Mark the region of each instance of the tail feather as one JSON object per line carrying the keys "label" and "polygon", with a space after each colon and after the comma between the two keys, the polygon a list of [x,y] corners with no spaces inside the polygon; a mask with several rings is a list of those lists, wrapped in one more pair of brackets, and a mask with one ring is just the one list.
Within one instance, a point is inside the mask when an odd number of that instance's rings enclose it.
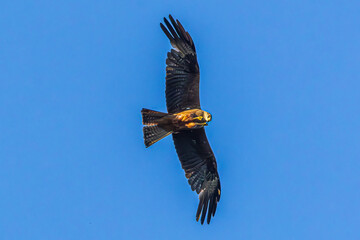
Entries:
{"label": "tail feather", "polygon": [[167,136],[171,134],[172,132],[167,131],[158,126],[144,126],[143,129],[145,146],[148,147],[160,140]]}
{"label": "tail feather", "polygon": [[158,120],[169,114],[143,108],[141,111],[142,117],[142,121],[145,126],[143,128],[145,146],[148,147],[165,137],[171,134],[172,132],[164,129],[158,126]]}
{"label": "tail feather", "polygon": [[157,125],[156,120],[160,119],[168,114],[166,113],[164,113],[147,109],[143,108],[141,111],[142,115],[142,120],[144,125]]}

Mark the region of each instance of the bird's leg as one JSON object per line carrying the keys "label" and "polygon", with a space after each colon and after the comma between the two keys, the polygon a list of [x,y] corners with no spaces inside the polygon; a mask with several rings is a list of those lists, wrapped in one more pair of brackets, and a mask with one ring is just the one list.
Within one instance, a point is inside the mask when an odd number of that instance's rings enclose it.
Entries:
{"label": "bird's leg", "polygon": [[200,120],[200,121],[204,118],[201,116],[197,116],[199,117],[192,118],[195,119]]}

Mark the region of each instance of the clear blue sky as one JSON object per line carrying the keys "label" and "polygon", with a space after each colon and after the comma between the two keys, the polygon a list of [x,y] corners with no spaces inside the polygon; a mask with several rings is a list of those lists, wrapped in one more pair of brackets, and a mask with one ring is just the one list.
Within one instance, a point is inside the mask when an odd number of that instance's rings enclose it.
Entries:
{"label": "clear blue sky", "polygon": [[[262,240],[360,239],[360,28],[359,1],[267,1],[126,1],[5,1],[0,4],[0,239],[9,240],[34,239],[56,240],[129,239],[248,239]],[[179,19],[192,36],[196,45],[201,74],[201,100],[203,108],[213,114],[213,120],[206,129],[212,147],[217,158],[222,187],[222,196],[216,215],[211,224],[202,226],[194,220],[198,202],[197,195],[190,190],[174,149],[170,136],[148,149],[144,148],[140,111],[142,107],[165,111],[165,58],[170,45],[158,24],[170,13]]]}

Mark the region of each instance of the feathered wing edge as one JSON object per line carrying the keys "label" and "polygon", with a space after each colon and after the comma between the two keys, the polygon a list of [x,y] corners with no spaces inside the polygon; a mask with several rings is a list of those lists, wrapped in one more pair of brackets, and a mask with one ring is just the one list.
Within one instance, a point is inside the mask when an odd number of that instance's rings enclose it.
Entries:
{"label": "feathered wing edge", "polygon": [[160,26],[170,41],[171,45],[175,48],[179,50],[183,53],[184,53],[188,52],[189,51],[183,47],[186,47],[182,44],[177,44],[181,41],[182,41],[186,42],[191,48],[194,53],[196,52],[195,46],[191,37],[189,33],[185,31],[184,27],[181,24],[177,19],[176,22],[170,14],[169,18],[172,24],[172,26],[170,23],[165,17],[164,20],[166,27],[161,23],[160,22]]}
{"label": "feathered wing edge", "polygon": [[202,189],[199,194],[199,202],[197,211],[196,216],[196,220],[197,222],[200,218],[200,214],[201,216],[201,224],[203,224],[205,220],[206,214],[207,212],[207,223],[209,224],[211,220],[211,216],[213,216],[214,217],[219,199],[220,201],[221,189],[220,182],[218,177],[217,177],[212,180],[208,182],[204,182],[205,188]]}

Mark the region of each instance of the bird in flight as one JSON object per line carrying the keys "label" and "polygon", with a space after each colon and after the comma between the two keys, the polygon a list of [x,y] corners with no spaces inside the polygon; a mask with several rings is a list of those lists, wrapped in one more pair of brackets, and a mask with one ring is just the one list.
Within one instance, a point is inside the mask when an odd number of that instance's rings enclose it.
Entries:
{"label": "bird in flight", "polygon": [[168,114],[143,108],[141,111],[142,115],[143,129],[145,146],[148,147],[165,137],[172,134],[175,147],[183,169],[185,170],[185,175],[193,191],[195,190],[199,196],[199,203],[196,215],[196,222],[201,218],[201,224],[203,224],[207,215],[207,223],[210,224],[211,216],[215,215],[217,204],[220,199],[221,189],[216,160],[205,133],[204,126],[208,125],[212,118],[211,114],[205,111],[201,110],[199,95],[199,67],[194,43],[191,37],[178,20],[175,21],[171,15],[169,15],[170,22],[164,17],[165,26],[161,23],[159,24],[172,45],[171,51],[167,53],[166,66],[166,102]]}

